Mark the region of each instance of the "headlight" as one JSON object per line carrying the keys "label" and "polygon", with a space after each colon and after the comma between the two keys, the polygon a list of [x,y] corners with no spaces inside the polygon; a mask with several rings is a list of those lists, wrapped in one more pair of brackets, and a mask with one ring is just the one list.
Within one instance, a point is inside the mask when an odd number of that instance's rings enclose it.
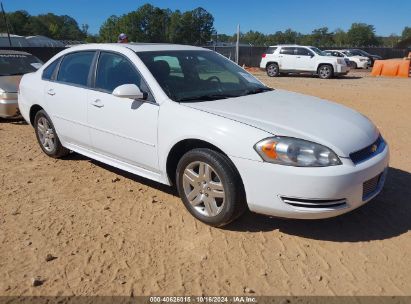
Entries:
{"label": "headlight", "polygon": [[299,139],[287,137],[273,137],[261,141],[256,144],[254,148],[264,161],[284,165],[304,167],[318,167],[333,166],[342,164],[337,155],[330,149],[324,146],[311,142]]}
{"label": "headlight", "polygon": [[368,59],[360,59],[361,62],[368,61]]}

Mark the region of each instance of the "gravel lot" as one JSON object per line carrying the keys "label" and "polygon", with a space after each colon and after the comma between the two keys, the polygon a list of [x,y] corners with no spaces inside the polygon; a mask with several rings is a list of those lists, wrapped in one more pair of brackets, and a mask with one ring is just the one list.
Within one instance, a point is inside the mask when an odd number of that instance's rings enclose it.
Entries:
{"label": "gravel lot", "polygon": [[[0,121],[0,295],[235,295],[256,292],[252,295],[411,295],[411,156],[411,79],[372,78],[365,72],[352,72],[349,76],[338,79],[322,80],[311,77],[292,76],[270,79],[261,72],[256,75],[270,86],[322,97],[352,107],[366,115],[376,123],[391,146],[391,165],[385,189],[380,196],[365,206],[349,214],[337,218],[318,221],[284,220],[249,214],[224,229],[214,229],[195,221],[184,208],[172,189],[112,168],[74,153],[62,160],[49,159],[41,151],[35,139],[33,129],[21,121]],[[38,276],[40,280],[41,285],[34,287],[33,280]]]}

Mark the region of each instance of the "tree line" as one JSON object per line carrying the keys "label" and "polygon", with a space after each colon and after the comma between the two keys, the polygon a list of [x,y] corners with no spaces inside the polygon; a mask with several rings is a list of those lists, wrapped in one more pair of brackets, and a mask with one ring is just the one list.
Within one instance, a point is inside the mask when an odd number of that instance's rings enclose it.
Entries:
{"label": "tree line", "polygon": [[[377,36],[373,25],[362,23],[353,23],[347,32],[339,28],[332,32],[326,27],[315,29],[309,34],[303,34],[290,29],[283,31],[278,31],[272,34],[266,34],[256,31],[249,31],[245,33],[241,33],[241,42],[258,46],[292,43],[306,45],[311,45],[320,47],[324,46],[345,47],[368,47],[373,46],[394,47],[402,41],[411,38],[411,27],[405,27],[402,32],[402,35],[391,34],[390,36],[386,37]],[[236,34],[230,36],[224,35],[214,35],[214,41],[225,42],[232,42],[236,41]]]}
{"label": "tree line", "polygon": [[[214,17],[206,10],[200,7],[187,11],[164,9],[146,4],[133,11],[120,16],[112,15],[104,21],[99,30],[98,34],[90,34],[88,24],[79,25],[75,19],[67,15],[59,16],[51,13],[34,16],[25,11],[17,11],[6,14],[10,31],[14,34],[26,36],[35,35],[42,35],[58,40],[76,40],[90,42],[115,42],[119,33],[127,33],[130,41],[139,42],[161,42],[200,45],[219,42],[232,43],[236,41],[236,35],[218,34],[214,27]],[[332,31],[327,27],[315,29],[310,34],[305,34],[289,29],[282,31],[277,31],[271,34],[266,34],[256,31],[249,31],[241,34],[241,42],[257,46],[291,43],[319,46],[380,46],[393,47],[402,41],[411,39],[411,27],[405,27],[400,35],[393,34],[387,37],[376,36],[375,26],[363,23],[353,23],[347,31],[340,29]],[[0,26],[0,32],[6,32],[6,24],[1,17]]]}

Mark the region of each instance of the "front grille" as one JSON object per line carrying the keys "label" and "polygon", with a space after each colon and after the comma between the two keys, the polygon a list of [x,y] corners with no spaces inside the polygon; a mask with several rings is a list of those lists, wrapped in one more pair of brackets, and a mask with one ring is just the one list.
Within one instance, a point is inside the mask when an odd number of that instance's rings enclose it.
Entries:
{"label": "front grille", "polygon": [[375,177],[363,183],[363,200],[365,200],[367,199],[375,193],[378,189],[378,188],[383,172]]}
{"label": "front grille", "polygon": [[284,203],[295,207],[312,208],[335,208],[343,206],[346,204],[346,200],[344,199],[318,200],[320,199],[305,199],[295,198],[285,197],[281,197]]}
{"label": "front grille", "polygon": [[350,159],[354,162],[352,163],[357,164],[366,160],[383,151],[383,150],[385,146],[385,142],[381,135],[380,135],[375,142],[368,146],[358,151],[354,152],[350,154]]}

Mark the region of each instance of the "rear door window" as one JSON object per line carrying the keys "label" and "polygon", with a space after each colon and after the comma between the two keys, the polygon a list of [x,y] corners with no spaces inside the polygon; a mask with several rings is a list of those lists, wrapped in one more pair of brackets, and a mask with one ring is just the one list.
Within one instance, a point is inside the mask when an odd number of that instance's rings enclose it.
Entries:
{"label": "rear door window", "polygon": [[281,47],[280,54],[287,55],[295,55],[294,50],[296,49],[293,47],[283,47],[282,49]]}
{"label": "rear door window", "polygon": [[78,52],[65,55],[61,62],[57,78],[57,81],[72,84],[83,86],[87,86],[88,82],[88,77],[90,69],[95,53],[94,51],[86,51],[82,52]]}

